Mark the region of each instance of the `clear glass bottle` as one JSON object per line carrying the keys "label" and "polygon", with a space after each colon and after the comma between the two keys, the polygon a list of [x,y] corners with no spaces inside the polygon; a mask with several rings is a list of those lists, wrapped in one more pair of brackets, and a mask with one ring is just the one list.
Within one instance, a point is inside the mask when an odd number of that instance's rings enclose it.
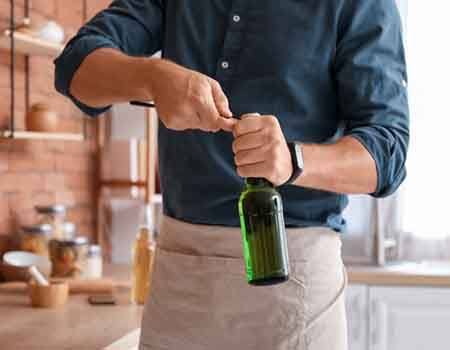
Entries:
{"label": "clear glass bottle", "polygon": [[284,282],[289,279],[289,264],[286,233],[283,212],[282,197],[270,182],[264,179],[258,178],[248,178],[245,183],[245,187],[240,197],[239,206],[240,221],[243,238],[244,256],[246,264],[247,279],[250,285],[270,285]]}
{"label": "clear glass bottle", "polygon": [[88,249],[87,261],[84,276],[87,279],[98,279],[102,278],[103,271],[103,267],[102,250],[100,245],[90,245]]}
{"label": "clear glass bottle", "polygon": [[132,278],[131,301],[136,304],[144,304],[150,291],[151,278],[156,246],[154,238],[154,232],[152,210],[151,205],[146,205],[143,214],[143,220],[140,225],[132,250]]}

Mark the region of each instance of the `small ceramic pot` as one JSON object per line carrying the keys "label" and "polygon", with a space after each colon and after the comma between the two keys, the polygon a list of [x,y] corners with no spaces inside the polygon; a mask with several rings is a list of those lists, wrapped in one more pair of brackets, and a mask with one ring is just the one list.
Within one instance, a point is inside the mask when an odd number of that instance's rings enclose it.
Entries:
{"label": "small ceramic pot", "polygon": [[57,113],[50,108],[47,104],[43,103],[38,103],[33,105],[32,105],[26,116],[26,126],[28,131],[41,132],[58,132],[59,117]]}

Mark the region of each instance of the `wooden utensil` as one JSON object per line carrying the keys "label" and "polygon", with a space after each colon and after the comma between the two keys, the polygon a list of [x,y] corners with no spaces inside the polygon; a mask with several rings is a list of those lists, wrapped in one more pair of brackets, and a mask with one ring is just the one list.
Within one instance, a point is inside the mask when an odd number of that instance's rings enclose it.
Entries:
{"label": "wooden utensil", "polygon": [[49,286],[49,283],[45,277],[44,277],[36,266],[32,266],[29,268],[29,272],[32,277],[36,283],[40,286]]}
{"label": "wooden utensil", "polygon": [[115,288],[115,284],[113,280],[109,279],[88,280],[78,279],[68,280],[70,293],[73,294],[112,294]]}
{"label": "wooden utensil", "polygon": [[[69,293],[72,294],[79,294],[96,295],[111,294],[116,291],[125,290],[130,290],[130,282],[124,281],[117,281],[110,279],[104,278],[106,279],[90,280],[74,280],[54,279],[51,281],[60,281],[68,283]],[[27,284],[22,282],[9,282],[0,284],[0,293],[22,293],[26,292],[27,288]]]}

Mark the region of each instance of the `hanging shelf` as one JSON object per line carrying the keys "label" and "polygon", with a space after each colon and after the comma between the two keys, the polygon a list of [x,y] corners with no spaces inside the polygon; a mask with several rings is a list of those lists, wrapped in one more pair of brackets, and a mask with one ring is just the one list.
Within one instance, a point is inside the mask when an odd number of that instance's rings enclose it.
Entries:
{"label": "hanging shelf", "polygon": [[[8,130],[0,130],[0,139],[23,139],[46,140],[81,141],[86,140],[86,119],[83,120],[83,131],[79,133],[60,133],[36,132],[16,130],[15,116],[16,86],[15,70],[16,64],[17,54],[21,54],[25,56],[25,98],[26,104],[25,109],[27,112],[30,108],[30,70],[29,57],[34,56],[57,57],[63,50],[64,46],[50,42],[34,36],[28,33],[20,31],[16,24],[14,0],[10,0],[10,9],[9,28],[2,33],[0,31],[0,49],[8,50],[10,55],[10,79],[11,91],[10,120]],[[30,7],[30,0],[24,0],[24,4],[25,16],[23,20],[23,24],[29,23]],[[83,1],[84,11],[84,16],[86,9],[86,0]]]}
{"label": "hanging shelf", "polygon": [[[14,34],[15,46],[15,51],[22,54],[27,55],[31,55],[46,56],[55,57],[61,53],[64,47],[61,45],[46,41],[39,38],[33,37],[28,34],[22,33],[15,30]],[[10,50],[11,47],[10,42],[11,30],[6,30],[0,37],[0,48]]]}

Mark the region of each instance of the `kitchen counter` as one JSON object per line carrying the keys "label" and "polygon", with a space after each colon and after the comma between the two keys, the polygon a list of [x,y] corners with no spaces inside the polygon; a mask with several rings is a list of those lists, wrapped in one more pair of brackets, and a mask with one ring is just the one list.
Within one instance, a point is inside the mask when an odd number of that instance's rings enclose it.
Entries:
{"label": "kitchen counter", "polygon": [[[129,290],[122,290],[117,293],[118,304],[114,306],[92,306],[88,304],[86,295],[71,295],[68,304],[60,309],[34,309],[29,306],[30,301],[24,292],[14,292],[2,288],[0,283],[0,337],[2,350],[29,350],[38,349],[79,350],[102,349],[115,342],[120,338],[135,331],[140,325],[143,307],[129,304]],[[379,267],[363,265],[347,265],[349,282],[355,284],[436,287],[450,287],[450,263],[428,262],[420,264],[406,263],[384,267]],[[107,266],[105,275],[120,281],[128,281],[129,267],[125,266]]]}
{"label": "kitchen counter", "polygon": [[[88,303],[86,295],[71,295],[68,304],[59,309],[39,309],[31,308],[29,298],[25,293],[21,293],[3,290],[0,284],[0,349],[5,350],[32,350],[37,349],[56,350],[96,350],[104,348],[130,332],[140,327],[143,307],[130,304],[129,299],[129,290],[122,289],[116,293],[118,303],[114,306],[93,306]],[[105,275],[123,282],[128,280],[129,266],[110,266],[105,268]]]}
{"label": "kitchen counter", "polygon": [[435,287],[450,287],[450,262],[427,261],[422,263],[404,262],[383,267],[363,265],[347,265],[347,270],[350,284],[357,284],[395,286]]}

